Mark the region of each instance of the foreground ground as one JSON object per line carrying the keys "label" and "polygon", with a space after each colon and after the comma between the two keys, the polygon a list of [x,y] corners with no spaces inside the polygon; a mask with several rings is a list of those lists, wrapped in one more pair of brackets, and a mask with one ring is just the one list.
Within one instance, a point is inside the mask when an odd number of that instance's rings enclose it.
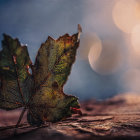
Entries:
{"label": "foreground ground", "polygon": [[59,122],[60,123],[48,124],[48,123],[43,126],[39,128],[31,127],[26,123],[26,115],[25,115],[20,127],[17,130],[17,134],[13,136],[14,129],[14,125],[16,122],[21,110],[17,110],[8,112],[0,110],[0,139],[19,140],[26,140],[24,139],[33,140],[45,140],[43,139],[52,140],[64,140],[87,139],[92,139],[96,140],[105,139],[140,139],[140,95],[126,94],[122,95],[119,95],[111,99],[104,101],[98,101],[92,100],[81,103],[82,113],[83,111],[83,116],[74,116],[66,120]]}

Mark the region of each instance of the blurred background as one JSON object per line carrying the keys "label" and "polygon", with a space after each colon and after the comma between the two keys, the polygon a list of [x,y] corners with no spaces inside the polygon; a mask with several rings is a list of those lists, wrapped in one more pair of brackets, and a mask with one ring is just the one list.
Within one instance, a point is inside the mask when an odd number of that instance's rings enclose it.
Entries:
{"label": "blurred background", "polygon": [[78,96],[80,100],[86,100],[91,98],[95,98],[100,100],[112,97],[117,94],[132,93],[140,93],[140,22],[140,0],[27,0],[0,0],[0,40],[3,40],[2,33],[10,34],[13,38],[18,37],[22,44],[27,44],[32,61],[34,61],[38,50],[41,44],[46,40],[49,35],[56,39],[60,36],[66,33],[72,34],[77,32],[77,24],[81,24],[83,31],[81,38],[80,46],[77,53],[77,58],[75,64],[73,65],[71,74],[64,88],[65,93],[72,94]]}

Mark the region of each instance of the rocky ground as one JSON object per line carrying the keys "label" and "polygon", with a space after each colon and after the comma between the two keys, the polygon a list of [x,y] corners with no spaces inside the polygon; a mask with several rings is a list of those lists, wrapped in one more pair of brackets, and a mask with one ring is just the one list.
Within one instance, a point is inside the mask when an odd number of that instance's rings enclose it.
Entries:
{"label": "rocky ground", "polygon": [[51,124],[53,123],[47,123],[43,126],[39,128],[31,127],[27,124],[26,119],[26,113],[23,120],[20,126],[17,130],[17,134],[15,136],[14,133],[14,124],[16,124],[17,119],[21,111],[22,110],[16,110],[8,112],[0,110],[0,139],[15,140],[26,140],[24,139],[33,140],[46,140],[44,139],[51,140],[66,140],[91,139],[98,140],[107,139],[111,140],[118,139],[140,139],[140,95],[128,94],[122,94],[124,95],[119,95],[113,98],[109,99],[105,101],[98,101],[92,100],[86,101],[81,103],[82,113],[83,111],[83,116],[74,116],[72,117],[57,123]]}

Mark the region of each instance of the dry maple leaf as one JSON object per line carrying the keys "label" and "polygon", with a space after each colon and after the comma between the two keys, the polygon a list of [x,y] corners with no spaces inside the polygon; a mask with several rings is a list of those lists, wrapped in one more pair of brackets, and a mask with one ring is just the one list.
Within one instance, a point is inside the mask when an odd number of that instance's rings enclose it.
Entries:
{"label": "dry maple leaf", "polygon": [[[2,49],[0,52],[0,109],[11,110],[21,107],[24,107],[17,124],[17,127],[20,122],[26,109],[28,109],[27,118],[29,124],[35,126],[39,126],[46,121],[54,122],[62,120],[64,118],[70,117],[74,113],[81,113],[79,104],[78,99],[74,96],[66,95],[63,91],[63,87],[66,82],[71,70],[71,67],[75,60],[76,55],[76,51],[79,45],[79,33],[70,36],[66,34],[60,37],[56,40],[50,37],[46,41],[46,42],[42,44],[40,48],[36,57],[35,63],[33,66],[30,59],[27,48],[26,46],[21,46],[20,42],[16,39],[14,39],[9,36],[4,34],[4,39],[2,42]],[[31,67],[32,74],[28,71]]]}

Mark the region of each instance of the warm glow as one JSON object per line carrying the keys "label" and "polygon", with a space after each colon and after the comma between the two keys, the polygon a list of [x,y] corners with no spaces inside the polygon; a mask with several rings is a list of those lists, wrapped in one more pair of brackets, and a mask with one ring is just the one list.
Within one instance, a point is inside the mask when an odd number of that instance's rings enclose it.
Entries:
{"label": "warm glow", "polygon": [[100,74],[107,75],[105,74],[110,74],[114,72],[120,67],[120,63],[122,62],[122,54],[118,46],[116,46],[116,42],[110,41],[103,41],[101,45],[101,43],[94,44],[90,50],[88,55],[89,63],[92,69],[98,73]]}
{"label": "warm glow", "polygon": [[88,56],[89,62],[92,68],[94,69],[95,67],[95,65],[94,65],[97,61],[100,56],[102,50],[102,46],[101,42],[96,42],[90,49]]}
{"label": "warm glow", "polygon": [[[88,59],[88,55],[89,51],[93,45],[95,50],[96,48],[98,52],[98,47],[101,48],[101,42],[98,36],[94,33],[83,33],[82,35],[82,39],[81,40],[79,49],[80,53],[80,58],[83,59]],[[99,50],[101,50],[100,48]],[[96,59],[95,57],[94,59]]]}
{"label": "warm glow", "polygon": [[140,55],[140,24],[136,26],[135,26],[132,31],[131,37],[131,41],[133,48],[133,50],[136,55]]}
{"label": "warm glow", "polygon": [[127,42],[129,50],[129,55],[128,60],[130,67],[135,68],[140,68],[140,24],[136,25],[133,29],[132,32],[128,38],[130,40],[127,40]]}
{"label": "warm glow", "polygon": [[131,33],[131,32],[135,25],[136,25],[140,23],[140,3],[138,1],[134,0],[117,0],[113,9],[113,13],[112,13],[114,21],[117,27],[122,30],[122,31],[127,33]]}

